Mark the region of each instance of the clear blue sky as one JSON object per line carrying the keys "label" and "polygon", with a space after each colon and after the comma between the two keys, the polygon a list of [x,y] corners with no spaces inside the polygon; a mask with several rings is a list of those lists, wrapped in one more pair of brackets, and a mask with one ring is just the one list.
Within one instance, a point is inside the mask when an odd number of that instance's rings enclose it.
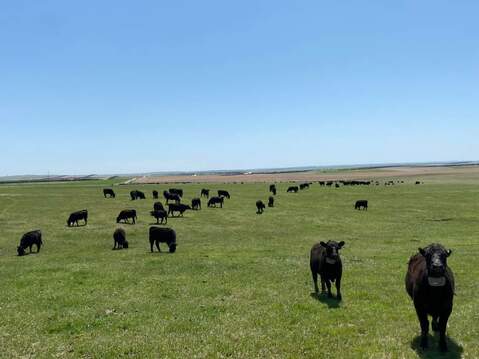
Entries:
{"label": "clear blue sky", "polygon": [[173,170],[194,170],[416,161],[479,160],[479,1],[410,0],[406,1],[219,1],[54,1],[1,1],[0,11],[0,175],[59,173],[81,174]]}

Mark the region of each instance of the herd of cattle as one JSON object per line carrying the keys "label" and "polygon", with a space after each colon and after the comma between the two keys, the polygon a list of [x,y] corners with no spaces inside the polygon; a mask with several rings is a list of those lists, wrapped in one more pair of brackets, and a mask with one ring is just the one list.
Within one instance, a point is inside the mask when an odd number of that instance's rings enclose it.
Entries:
{"label": "herd of cattle", "polygon": [[[421,329],[421,348],[427,348],[428,344],[429,321],[428,316],[432,316],[431,329],[440,333],[439,346],[441,351],[447,351],[447,345],[445,333],[448,319],[452,311],[455,286],[453,272],[447,264],[447,258],[451,255],[451,250],[446,250],[441,244],[432,244],[424,248],[419,248],[418,253],[412,256],[409,261],[405,281],[406,290],[413,301]],[[315,293],[319,296],[318,275],[321,281],[321,292],[332,298],[331,285],[335,283],[337,300],[341,300],[341,281],[343,269],[339,252],[344,246],[345,242],[330,241],[326,242],[321,241],[313,246],[310,252],[310,265]],[[175,212],[181,217],[186,210],[201,210],[201,198],[193,198],[190,205],[180,203],[183,196],[183,190],[172,188],[162,193],[169,210],[167,212],[160,201],[155,202],[150,215],[155,218],[158,224],[167,224],[168,217],[175,217]],[[160,243],[165,243],[168,247],[170,253],[174,253],[177,247],[176,232],[171,228],[155,226],[150,226],[149,231],[150,251],[154,252],[154,245],[160,253]],[[24,234],[17,249],[18,256],[24,256],[28,247],[30,252],[35,244],[38,253],[42,245],[42,234],[40,230],[35,230]],[[199,196],[208,198],[208,207],[223,206],[225,198],[230,199],[229,191],[219,190],[217,196],[210,197],[210,189],[202,189]],[[79,226],[79,222],[88,223],[88,211],[85,209],[71,214],[67,220],[67,226]],[[117,228],[113,234],[114,244],[113,249],[119,249],[128,248],[125,229]],[[116,223],[125,222],[136,223],[137,215],[136,210],[132,209],[121,210],[116,219]],[[372,185],[371,181],[342,181],[338,182],[319,182],[320,186],[359,185]],[[312,183],[303,183],[298,186],[291,186],[287,188],[287,193],[294,193],[309,188]],[[268,207],[274,207],[274,197],[277,193],[276,184],[271,184],[269,190],[272,194],[268,199]],[[353,207],[358,210],[368,210],[368,200],[358,200]],[[146,199],[145,193],[135,190],[130,192],[131,200]],[[258,214],[262,214],[266,207],[262,200],[257,200],[256,205]],[[108,188],[103,190],[104,198],[116,198],[115,192]],[[158,193],[155,189],[152,193],[154,199],[158,199]],[[388,181],[384,185],[393,185],[395,181]]]}

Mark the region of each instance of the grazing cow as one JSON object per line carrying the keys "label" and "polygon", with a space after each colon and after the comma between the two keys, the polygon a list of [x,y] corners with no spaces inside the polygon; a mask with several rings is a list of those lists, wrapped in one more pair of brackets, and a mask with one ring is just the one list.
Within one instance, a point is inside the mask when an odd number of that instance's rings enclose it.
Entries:
{"label": "grazing cow", "polygon": [[327,243],[322,241],[314,245],[311,250],[310,259],[310,266],[316,295],[318,294],[319,290],[317,282],[317,276],[320,275],[321,281],[321,289],[324,294],[326,285],[328,292],[328,297],[332,298],[331,287],[331,282],[336,282],[337,297],[338,301],[342,299],[340,288],[342,273],[342,263],[339,254],[339,250],[344,246],[345,242],[328,241]]}
{"label": "grazing cow", "polygon": [[75,223],[78,227],[79,225],[78,221],[83,220],[85,225],[87,225],[88,219],[88,212],[85,208],[85,210],[81,210],[76,212],[71,213],[67,221],[67,226],[71,227]]}
{"label": "grazing cow", "polygon": [[128,247],[128,242],[126,239],[126,235],[125,230],[121,228],[117,228],[114,232],[113,234],[114,244],[113,250],[118,249],[127,249]]}
{"label": "grazing cow", "polygon": [[277,191],[276,185],[275,184],[271,184],[269,187],[269,191],[272,193],[274,194],[272,195],[276,195]]}
{"label": "grazing cow", "polygon": [[274,197],[272,196],[270,196],[268,200],[268,207],[274,207]]}
{"label": "grazing cow", "polygon": [[451,255],[451,250],[446,250],[441,244],[432,244],[424,248],[419,248],[419,252],[410,258],[408,265],[408,269],[405,280],[406,291],[413,301],[421,329],[421,348],[428,348],[428,335],[429,327],[428,314],[432,317],[431,327],[433,331],[439,331],[439,346],[441,351],[447,351],[447,345],[445,336],[448,319],[452,311],[455,286],[454,276],[452,271],[447,264],[447,258]]}
{"label": "grazing cow", "polygon": [[150,212],[150,215],[154,217],[157,221],[157,224],[161,224],[159,220],[161,219],[161,223],[162,225],[164,220],[166,225],[167,223],[167,221],[168,215],[166,211],[162,209],[158,210],[155,210]]}
{"label": "grazing cow", "polygon": [[183,213],[187,210],[191,210],[191,208],[189,205],[183,204],[169,204],[168,207],[168,215],[171,215],[171,217],[174,217],[174,212],[179,212],[179,216],[183,216]]}
{"label": "grazing cow", "polygon": [[149,234],[150,248],[153,253],[153,244],[155,244],[159,252],[161,251],[159,244],[162,243],[167,243],[170,253],[175,253],[177,245],[176,238],[176,233],[173,229],[169,228],[160,227],[152,226],[149,230]]}
{"label": "grazing cow", "polygon": [[176,194],[181,197],[183,197],[183,191],[182,189],[170,188],[169,191],[172,194]]}
{"label": "grazing cow", "polygon": [[173,201],[177,204],[179,204],[181,200],[181,198],[178,194],[174,193],[171,193],[167,191],[164,191],[163,193],[164,197],[166,200],[166,204],[169,204],[169,201]]}
{"label": "grazing cow", "polygon": [[210,207],[216,207],[216,204],[220,204],[220,207],[223,208],[224,198],[225,197],[211,197],[208,202],[207,206]]}
{"label": "grazing cow", "polygon": [[111,198],[115,198],[115,192],[111,189],[105,188],[107,189],[103,189],[104,198],[110,197]]}
{"label": "grazing cow", "polygon": [[420,181],[416,181],[415,184],[418,185],[422,183]]}
{"label": "grazing cow", "polygon": [[146,198],[144,193],[140,191],[136,190],[134,190],[130,192],[130,194],[131,200],[144,199]]}
{"label": "grazing cow", "polygon": [[340,186],[337,182],[335,185],[335,188],[339,188]]}
{"label": "grazing cow", "polygon": [[225,197],[229,199],[230,199],[230,195],[228,191],[224,190],[218,190],[218,197]]}
{"label": "grazing cow", "polygon": [[204,197],[203,196],[207,198],[209,198],[209,194],[210,190],[208,189],[202,189],[201,192],[200,197]]}
{"label": "grazing cow", "polygon": [[289,188],[288,186],[287,192],[290,193],[297,193],[299,190],[298,186],[290,186]]}
{"label": "grazing cow", "polygon": [[363,209],[366,210],[368,209],[368,201],[366,200],[360,200],[356,201],[354,208],[358,210],[361,210],[362,207]]}
{"label": "grazing cow", "polygon": [[153,190],[152,193],[153,199],[158,199],[158,191],[157,190]]}
{"label": "grazing cow", "polygon": [[155,202],[153,206],[153,208],[155,211],[160,210],[164,210],[164,207],[162,203],[160,202]]}
{"label": "grazing cow", "polygon": [[191,207],[193,210],[197,210],[200,209],[201,211],[201,200],[198,198],[194,198],[193,200],[192,198],[192,203]]}
{"label": "grazing cow", "polygon": [[256,213],[258,214],[262,214],[265,208],[265,204],[260,200],[259,199],[256,203],[257,211]]}
{"label": "grazing cow", "polygon": [[309,188],[309,183],[302,183],[302,185],[301,183],[299,187],[300,189],[301,190],[305,190],[303,189]]}
{"label": "grazing cow", "polygon": [[131,218],[132,219],[132,223],[135,224],[136,222],[137,215],[136,210],[132,209],[128,209],[126,210],[122,210],[117,217],[116,222],[116,223],[120,223],[120,221],[124,221],[124,223],[129,223],[129,219]]}
{"label": "grazing cow", "polygon": [[43,244],[42,239],[42,235],[40,230],[35,230],[26,233],[21,237],[20,243],[17,249],[18,256],[22,256],[25,255],[25,249],[28,248],[30,253],[32,252],[32,245],[36,245],[37,249],[37,253],[39,252],[42,244]]}
{"label": "grazing cow", "polygon": [[318,184],[319,182],[320,186],[325,186],[325,181],[319,181]]}

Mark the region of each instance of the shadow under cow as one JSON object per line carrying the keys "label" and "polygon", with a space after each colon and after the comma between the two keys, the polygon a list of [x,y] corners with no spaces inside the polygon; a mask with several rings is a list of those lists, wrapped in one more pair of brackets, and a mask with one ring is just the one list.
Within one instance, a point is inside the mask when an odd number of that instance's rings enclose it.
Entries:
{"label": "shadow under cow", "polygon": [[420,358],[429,359],[434,359],[438,358],[445,359],[457,359],[462,358],[463,348],[457,342],[450,338],[446,337],[448,348],[448,352],[444,352],[444,353],[439,350],[439,334],[435,332],[435,335],[428,335],[429,343],[428,348],[425,349],[421,348],[421,336],[419,335],[413,339],[411,343],[411,347],[417,354]]}

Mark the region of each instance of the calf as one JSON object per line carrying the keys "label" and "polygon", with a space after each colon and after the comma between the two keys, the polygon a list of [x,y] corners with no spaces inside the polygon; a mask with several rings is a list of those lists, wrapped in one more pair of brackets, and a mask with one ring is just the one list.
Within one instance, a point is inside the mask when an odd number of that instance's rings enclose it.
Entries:
{"label": "calf", "polygon": [[120,221],[124,221],[124,223],[129,223],[129,219],[131,218],[132,219],[132,223],[135,224],[136,222],[137,215],[136,210],[132,209],[128,209],[126,210],[122,210],[117,217],[116,222],[116,223],[120,223]]}
{"label": "calf", "polygon": [[115,198],[115,194],[113,190],[111,189],[103,189],[104,198],[110,197],[111,198]]}
{"label": "calf", "polygon": [[204,197],[203,196],[207,198],[209,198],[209,194],[210,190],[208,189],[202,189],[201,192],[200,197]]}
{"label": "calf", "polygon": [[220,207],[223,208],[224,198],[225,197],[211,197],[208,202],[207,206],[210,207],[216,207],[217,204],[220,204]]}
{"label": "calf", "polygon": [[290,186],[289,188],[288,186],[287,192],[290,193],[297,193],[299,190],[298,186]]}
{"label": "calf", "polygon": [[270,196],[268,200],[268,207],[274,207],[274,197],[272,196]]}
{"label": "calf", "polygon": [[167,212],[164,210],[153,210],[155,211],[151,211],[150,214],[152,216],[157,220],[157,224],[161,224],[159,220],[161,219],[161,223],[162,225],[164,220],[166,225],[168,216]]}
{"label": "calf", "polygon": [[432,244],[424,248],[419,248],[419,253],[411,257],[408,264],[408,269],[405,280],[406,291],[413,301],[421,329],[421,348],[428,348],[428,335],[429,327],[428,314],[432,317],[431,327],[433,331],[439,331],[439,346],[441,351],[447,351],[446,334],[445,336],[448,319],[452,311],[455,286],[454,276],[452,271],[447,264],[447,258],[451,255],[451,250],[446,250],[441,244]]}
{"label": "calf", "polygon": [[153,190],[152,193],[153,199],[158,199],[158,191],[157,190]]}
{"label": "calf", "polygon": [[168,207],[168,215],[171,215],[171,217],[174,217],[174,212],[179,212],[179,216],[183,216],[183,214],[186,210],[190,209],[191,211],[191,207],[189,205],[183,204],[169,204]]}
{"label": "calf", "polygon": [[228,191],[224,190],[218,190],[218,197],[225,197],[229,199],[230,199],[230,195]]}
{"label": "calf", "polygon": [[67,226],[73,226],[73,224],[76,224],[78,227],[79,225],[78,221],[83,220],[85,225],[87,225],[88,219],[88,212],[85,208],[85,210],[83,210],[75,212],[72,213],[67,220]]}
{"label": "calf", "polygon": [[136,190],[134,190],[130,192],[130,194],[131,200],[144,199],[146,198],[144,193],[140,191]]}
{"label": "calf", "polygon": [[342,299],[340,288],[342,273],[342,263],[339,254],[339,250],[344,246],[345,242],[328,241],[327,243],[322,241],[314,245],[311,250],[310,259],[310,264],[316,296],[319,291],[317,281],[318,274],[320,275],[321,281],[321,289],[323,294],[325,291],[325,286],[327,286],[328,293],[328,297],[332,298],[331,287],[331,282],[336,282],[337,297],[338,301]]}
{"label": "calf", "polygon": [[366,210],[368,209],[368,201],[366,200],[360,200],[356,201],[354,208],[358,210],[361,210],[362,207],[363,209]]}
{"label": "calf", "polygon": [[113,234],[114,244],[113,250],[118,249],[127,249],[128,247],[128,242],[126,239],[126,234],[124,230],[125,229],[119,228],[115,230]]}
{"label": "calf", "polygon": [[194,198],[193,200],[192,198],[192,203],[191,207],[193,210],[197,210],[200,209],[201,211],[201,200],[198,198]]}
{"label": "calf", "polygon": [[152,226],[149,230],[149,234],[150,248],[152,253],[154,243],[160,253],[161,251],[159,244],[161,243],[165,243],[168,245],[170,253],[175,253],[177,245],[176,238],[176,233],[173,229],[169,228],[160,227]]}
{"label": "calf", "polygon": [[25,249],[28,248],[30,253],[32,252],[32,245],[36,245],[37,249],[37,253],[39,252],[42,244],[43,244],[42,239],[42,235],[40,230],[36,230],[25,233],[21,238],[19,246],[17,248],[17,252],[18,256],[22,256],[25,255]]}
{"label": "calf", "polygon": [[256,203],[257,211],[256,213],[258,214],[262,214],[265,208],[265,204],[260,200],[259,199]]}

